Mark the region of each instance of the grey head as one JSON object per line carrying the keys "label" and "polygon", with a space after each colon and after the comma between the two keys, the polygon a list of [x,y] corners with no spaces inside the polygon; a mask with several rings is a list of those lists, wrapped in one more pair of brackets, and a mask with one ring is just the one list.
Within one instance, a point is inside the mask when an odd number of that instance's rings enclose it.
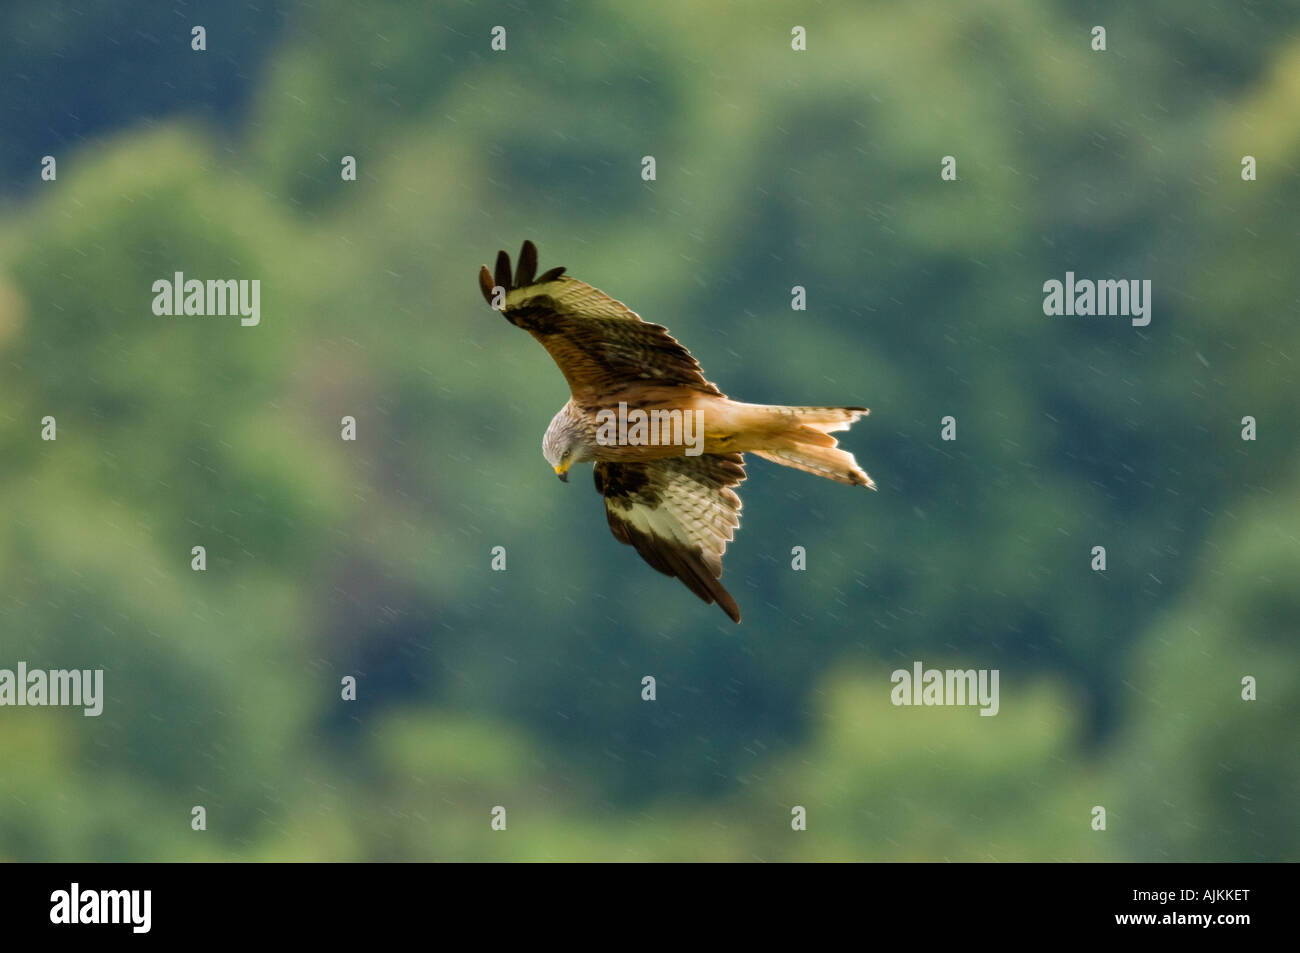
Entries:
{"label": "grey head", "polygon": [[544,435],[542,445],[543,455],[562,481],[567,482],[569,468],[575,463],[584,462],[593,458],[585,438],[585,430],[573,412],[570,404],[566,404],[553,418]]}

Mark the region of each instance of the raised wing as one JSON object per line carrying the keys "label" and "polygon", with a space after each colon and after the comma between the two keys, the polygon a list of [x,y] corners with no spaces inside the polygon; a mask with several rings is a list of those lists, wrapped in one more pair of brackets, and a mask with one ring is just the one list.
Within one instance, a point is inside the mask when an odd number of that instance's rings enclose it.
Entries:
{"label": "raised wing", "polygon": [[507,320],[529,332],[546,348],[564,375],[576,402],[588,404],[606,401],[627,386],[651,384],[683,386],[721,397],[721,392],[703,376],[699,362],[660,325],[643,321],[636,313],[594,287],[563,274],[564,268],[553,268],[537,278],[537,249],[531,241],[524,241],[516,271],[512,277],[509,255],[500,250],[492,273],[483,265],[479,277],[481,292],[490,305],[500,305]]}
{"label": "raised wing", "polygon": [[633,546],[646,562],[666,575],[677,577],[706,603],[716,602],[738,624],[741,613],[732,595],[721,585],[722,557],[739,524],[741,501],[732,489],[746,478],[741,454],[695,455],[632,463],[597,462],[594,469],[596,487],[604,497],[609,525],[616,539]]}

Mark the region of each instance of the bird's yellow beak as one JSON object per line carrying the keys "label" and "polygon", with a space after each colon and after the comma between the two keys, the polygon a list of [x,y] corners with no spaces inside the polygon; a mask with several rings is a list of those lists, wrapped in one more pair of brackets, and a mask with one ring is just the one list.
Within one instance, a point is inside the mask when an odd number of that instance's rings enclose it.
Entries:
{"label": "bird's yellow beak", "polygon": [[565,463],[553,468],[558,478],[562,481],[568,483],[568,476],[569,464]]}

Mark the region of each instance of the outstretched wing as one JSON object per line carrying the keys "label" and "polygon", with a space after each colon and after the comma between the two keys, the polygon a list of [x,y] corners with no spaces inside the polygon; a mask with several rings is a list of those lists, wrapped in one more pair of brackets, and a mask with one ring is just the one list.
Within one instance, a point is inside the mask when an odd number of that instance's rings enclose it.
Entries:
{"label": "outstretched wing", "polygon": [[616,539],[633,546],[647,563],[664,574],[678,578],[706,603],[716,602],[737,624],[741,613],[733,597],[720,583],[723,553],[739,525],[740,499],[732,489],[746,478],[741,454],[708,454],[692,457],[674,457],[635,463],[597,462],[594,469],[596,487],[604,497],[609,525]]}
{"label": "outstretched wing", "polygon": [[563,274],[564,268],[554,268],[537,278],[537,249],[531,241],[523,242],[517,270],[512,277],[509,256],[504,250],[498,253],[494,273],[483,265],[479,276],[481,292],[489,304],[496,306],[500,287],[504,292],[501,310],[511,323],[526,330],[546,348],[567,380],[573,397],[580,403],[594,403],[614,395],[628,385],[654,384],[683,386],[721,397],[721,392],[703,376],[699,363],[661,325],[644,322],[637,314],[594,287]]}

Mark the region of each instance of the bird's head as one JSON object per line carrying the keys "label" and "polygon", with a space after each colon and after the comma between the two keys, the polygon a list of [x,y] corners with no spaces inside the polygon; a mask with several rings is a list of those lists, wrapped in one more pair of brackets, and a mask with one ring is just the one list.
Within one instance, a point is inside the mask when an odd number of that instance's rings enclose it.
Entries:
{"label": "bird's head", "polygon": [[568,482],[568,470],[574,463],[581,462],[588,458],[581,428],[578,422],[569,414],[567,406],[554,417],[543,438],[543,455],[561,481]]}

